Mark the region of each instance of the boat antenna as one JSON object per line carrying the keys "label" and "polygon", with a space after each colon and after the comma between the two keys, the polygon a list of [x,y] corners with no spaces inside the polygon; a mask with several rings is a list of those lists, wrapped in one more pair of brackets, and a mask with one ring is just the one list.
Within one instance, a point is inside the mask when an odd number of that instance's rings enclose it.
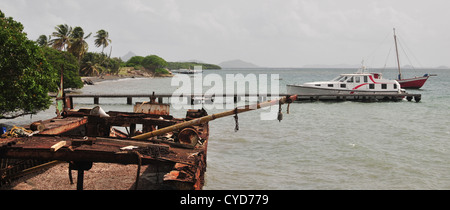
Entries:
{"label": "boat antenna", "polygon": [[395,28],[393,28],[394,36],[395,45],[396,49],[397,62],[398,68],[399,73],[398,78],[400,81],[402,78],[401,69],[400,67],[399,56],[398,52],[397,39],[395,31]]}
{"label": "boat antenna", "polygon": [[358,69],[357,73],[365,73],[367,70],[366,66],[364,64],[364,59],[362,59],[361,63],[361,67],[362,68]]}

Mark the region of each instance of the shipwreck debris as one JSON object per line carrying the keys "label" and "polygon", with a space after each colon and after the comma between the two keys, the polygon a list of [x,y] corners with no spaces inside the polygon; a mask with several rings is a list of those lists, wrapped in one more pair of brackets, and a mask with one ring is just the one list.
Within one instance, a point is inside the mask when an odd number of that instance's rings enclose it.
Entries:
{"label": "shipwreck debris", "polygon": [[[209,135],[209,121],[228,116],[236,116],[240,113],[258,109],[269,106],[290,103],[296,100],[296,95],[260,103],[256,105],[239,107],[232,110],[210,115],[204,109],[196,110],[187,110],[186,118],[176,118],[170,115],[168,105],[156,103],[154,99],[145,103],[137,103],[134,108],[135,112],[118,112],[112,111],[106,112],[99,107],[91,109],[72,109],[72,104],[65,106],[58,117],[34,123],[24,128],[38,131],[38,133],[27,137],[16,136],[0,139],[0,159],[55,161],[64,161],[69,163],[69,171],[77,170],[78,174],[77,189],[83,189],[84,172],[89,170],[94,162],[129,164],[137,164],[138,168],[135,186],[137,189],[141,165],[149,165],[151,169],[159,174],[154,181],[154,189],[168,189],[199,190],[203,188]],[[142,125],[142,131],[137,131],[137,125]],[[71,100],[60,99],[65,103]],[[73,176],[70,171],[69,176]]]}

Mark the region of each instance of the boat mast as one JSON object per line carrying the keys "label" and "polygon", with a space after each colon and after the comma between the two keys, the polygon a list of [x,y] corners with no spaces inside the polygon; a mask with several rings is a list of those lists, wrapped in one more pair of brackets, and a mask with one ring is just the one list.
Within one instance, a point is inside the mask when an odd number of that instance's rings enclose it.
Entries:
{"label": "boat mast", "polygon": [[397,39],[395,31],[395,28],[393,28],[394,34],[394,38],[396,50],[397,61],[398,69],[399,73],[398,78],[400,81],[402,78],[401,70],[400,66],[399,57],[397,43]]}

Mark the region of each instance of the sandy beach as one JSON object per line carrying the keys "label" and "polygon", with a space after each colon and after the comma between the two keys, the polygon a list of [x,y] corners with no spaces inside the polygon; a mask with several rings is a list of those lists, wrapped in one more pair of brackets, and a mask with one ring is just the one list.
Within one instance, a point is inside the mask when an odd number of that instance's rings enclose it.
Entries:
{"label": "sandy beach", "polygon": [[153,76],[144,76],[126,75],[104,75],[104,76],[86,77],[81,77],[81,79],[85,85],[94,85],[99,82],[114,80],[129,78],[153,78]]}
{"label": "sandy beach", "polygon": [[[130,165],[99,163],[94,163],[91,169],[84,172],[84,190],[134,190],[138,166],[134,164]],[[77,184],[77,171],[72,169],[72,175],[74,184],[70,184],[68,171],[69,163],[60,163],[48,169],[44,169],[37,173],[27,175],[18,179],[7,185],[0,187],[0,190],[76,190]],[[141,165],[140,177],[138,187],[139,190],[151,190],[152,186],[148,180],[155,179],[154,173],[149,172],[148,165]]]}
{"label": "sandy beach", "polygon": [[124,67],[118,75],[112,75],[106,74],[108,75],[103,75],[87,77],[81,77],[81,79],[85,85],[95,85],[96,83],[105,81],[122,79],[129,78],[146,78],[167,77],[171,77],[174,75],[172,74],[156,75],[146,71],[136,70],[132,70],[132,69],[128,67]]}

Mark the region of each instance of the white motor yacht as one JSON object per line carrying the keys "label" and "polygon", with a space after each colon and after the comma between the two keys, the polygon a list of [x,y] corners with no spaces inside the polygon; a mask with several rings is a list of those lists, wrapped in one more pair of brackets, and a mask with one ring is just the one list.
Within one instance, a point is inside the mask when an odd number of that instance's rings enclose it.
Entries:
{"label": "white motor yacht", "polygon": [[297,94],[301,97],[303,95],[307,96],[311,95],[332,96],[339,94],[365,94],[363,95],[379,94],[383,95],[404,93],[405,91],[396,80],[383,79],[381,73],[372,73],[366,72],[364,67],[357,72],[349,74],[342,74],[334,79],[329,81],[309,82],[302,85],[294,85],[296,84],[287,85],[287,94]]}

